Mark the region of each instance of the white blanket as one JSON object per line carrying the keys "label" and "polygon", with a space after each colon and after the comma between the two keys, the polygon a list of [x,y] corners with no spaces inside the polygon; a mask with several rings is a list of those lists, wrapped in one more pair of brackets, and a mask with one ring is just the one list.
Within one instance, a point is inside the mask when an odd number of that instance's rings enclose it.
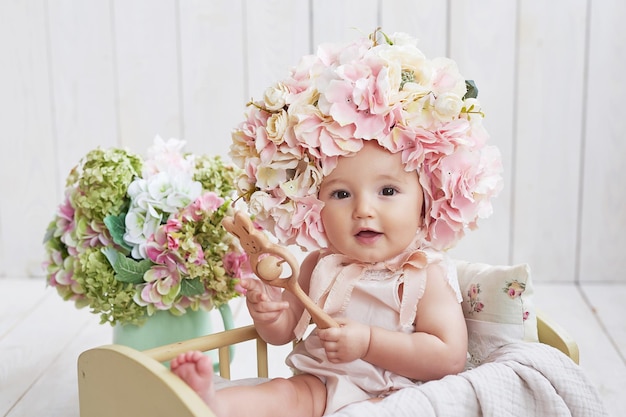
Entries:
{"label": "white blanket", "polygon": [[362,402],[350,405],[331,415],[335,417],[375,417],[486,416],[551,416],[595,417],[608,415],[595,388],[589,381],[580,367],[556,349],[540,343],[515,343],[503,347],[494,352],[486,362],[474,369],[436,381],[432,381],[418,386],[401,390],[378,402]]}

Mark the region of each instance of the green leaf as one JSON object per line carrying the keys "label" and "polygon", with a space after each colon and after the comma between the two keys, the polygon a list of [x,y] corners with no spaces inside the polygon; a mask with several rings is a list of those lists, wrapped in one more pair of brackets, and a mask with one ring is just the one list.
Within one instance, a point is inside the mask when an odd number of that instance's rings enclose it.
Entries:
{"label": "green leaf", "polygon": [[199,277],[191,279],[183,279],[181,282],[181,295],[188,297],[196,296],[202,294],[205,290],[204,286]]}
{"label": "green leaf", "polygon": [[115,269],[115,266],[117,262],[117,259],[120,254],[116,249],[106,246],[108,247],[105,247],[101,248],[101,252],[103,253],[109,262],[111,266],[111,267]]}
{"label": "green leaf", "polygon": [[115,249],[110,247],[100,249],[111,265],[115,273],[115,280],[126,283],[137,284],[142,283],[144,274],[154,265],[152,261],[146,259],[139,261],[137,261],[124,255]]}
{"label": "green leaf", "polygon": [[55,230],[54,223],[51,223],[47,229],[44,236],[43,242],[44,244],[53,238]]}
{"label": "green leaf", "polygon": [[114,268],[116,272],[115,278],[119,281],[127,283],[138,284],[144,282],[143,277],[146,271],[147,271],[154,265],[151,261],[146,259],[139,261],[130,258],[119,256],[117,264]]}
{"label": "green leaf", "polygon": [[125,242],[123,238],[125,231],[125,219],[126,213],[121,213],[119,216],[109,215],[104,218],[104,222],[112,237],[114,242],[120,246],[128,250],[129,252],[133,248]]}
{"label": "green leaf", "polygon": [[472,98],[477,98],[478,94],[478,89],[475,84],[476,83],[472,80],[465,80],[466,88],[467,88],[466,93],[463,98],[463,99]]}

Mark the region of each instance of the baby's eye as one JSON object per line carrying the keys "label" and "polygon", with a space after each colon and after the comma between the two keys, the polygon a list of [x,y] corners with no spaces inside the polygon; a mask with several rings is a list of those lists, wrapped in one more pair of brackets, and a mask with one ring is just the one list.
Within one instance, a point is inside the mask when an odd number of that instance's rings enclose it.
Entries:
{"label": "baby's eye", "polygon": [[381,194],[384,196],[392,196],[396,194],[397,194],[397,189],[396,189],[392,187],[385,187],[381,190]]}
{"label": "baby's eye", "polygon": [[350,193],[348,191],[342,190],[338,190],[333,192],[332,191],[331,197],[337,199],[344,199],[350,197]]}

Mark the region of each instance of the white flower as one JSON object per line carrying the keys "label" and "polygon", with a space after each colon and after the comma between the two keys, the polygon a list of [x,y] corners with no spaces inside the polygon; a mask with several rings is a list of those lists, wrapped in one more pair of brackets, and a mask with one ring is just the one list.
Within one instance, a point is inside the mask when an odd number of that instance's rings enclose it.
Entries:
{"label": "white flower", "polygon": [[247,195],[250,191],[254,189],[255,185],[246,174],[241,174],[237,180],[236,184],[236,188],[237,190],[239,195]]}
{"label": "white flower", "polygon": [[313,165],[304,161],[300,163],[304,166],[304,170],[295,176],[292,180],[282,183],[280,187],[288,198],[299,197],[303,197],[316,194],[323,178],[322,173]]}
{"label": "white flower", "polygon": [[147,259],[145,248],[148,236],[152,236],[156,231],[161,223],[163,216],[153,209],[149,210],[143,210],[139,208],[129,210],[127,214],[125,220],[126,231],[123,237],[125,242],[132,246],[132,256],[136,259]]}
{"label": "white flower", "polygon": [[259,157],[259,154],[253,145],[254,143],[240,129],[236,129],[231,133],[232,142],[229,153],[229,156],[236,165],[241,167],[245,165],[246,161],[250,159]]}
{"label": "white flower", "polygon": [[419,127],[427,129],[434,125],[435,121],[433,114],[433,98],[432,94],[422,95],[418,94],[412,97],[412,100],[408,101],[405,107],[406,112],[404,121],[407,126],[415,127]]}
{"label": "white flower", "polygon": [[280,109],[284,107],[286,103],[286,98],[289,93],[288,88],[284,84],[279,82],[279,83],[267,88],[264,93],[264,100],[265,106],[268,110],[275,111]]}
{"label": "white flower", "polygon": [[400,32],[396,32],[390,36],[390,38],[395,46],[403,46],[408,45],[416,47],[418,42],[419,41],[415,38],[406,33]]}
{"label": "white flower", "polygon": [[443,122],[450,121],[457,118],[463,106],[463,102],[461,98],[457,95],[453,93],[447,92],[440,95],[435,99],[434,106],[434,116],[439,120]]}
{"label": "white flower", "polygon": [[137,259],[146,257],[145,249],[148,237],[153,235],[160,224],[172,214],[187,206],[201,195],[202,185],[198,182],[193,180],[189,164],[191,159],[183,158],[179,148],[182,141],[171,140],[166,143],[157,141],[155,147],[151,148],[153,173],[145,178],[138,178],[129,185],[128,192],[131,202],[125,221],[127,230],[124,235],[124,241],[132,246],[132,255]]}
{"label": "white flower", "polygon": [[267,166],[259,166],[257,172],[256,178],[257,182],[257,186],[262,189],[272,189],[278,187],[282,183],[287,180],[287,174],[286,170],[282,169],[275,169],[274,167],[265,165]]}
{"label": "white flower", "polygon": [[456,62],[448,58],[443,57],[433,58],[432,62],[434,69],[432,84],[432,89],[436,96],[437,96],[446,92],[457,94],[460,98],[465,95],[467,87],[466,88],[465,78],[460,74]]}
{"label": "white flower", "polygon": [[249,203],[249,210],[251,214],[256,215],[260,215],[269,211],[275,207],[280,204],[280,199],[274,198],[269,194],[265,192],[261,191],[257,191],[252,194]]}
{"label": "white flower", "polygon": [[187,157],[183,156],[182,150],[186,142],[178,139],[170,138],[166,143],[160,136],[156,136],[154,140],[153,146],[149,148],[148,152],[149,158],[145,162],[142,169],[142,176],[146,179],[161,172],[184,172],[190,175],[192,174],[194,165],[192,156]]}
{"label": "white flower", "polygon": [[284,141],[283,137],[288,126],[288,116],[285,110],[281,110],[280,112],[272,114],[272,116],[268,119],[266,129],[268,137],[272,142],[278,145]]}

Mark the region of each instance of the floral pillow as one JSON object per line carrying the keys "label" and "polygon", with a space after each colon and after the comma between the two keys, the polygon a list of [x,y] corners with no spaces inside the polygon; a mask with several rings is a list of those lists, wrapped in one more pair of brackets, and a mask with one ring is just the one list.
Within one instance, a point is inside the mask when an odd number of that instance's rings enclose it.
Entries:
{"label": "floral pillow", "polygon": [[508,343],[519,341],[538,342],[536,311],[533,302],[533,290],[529,266],[525,264],[510,266],[500,266],[462,261],[455,261],[459,282],[460,289],[463,297],[462,306],[468,330],[468,349],[469,355],[468,362],[470,367],[480,365],[488,355],[496,349]]}

